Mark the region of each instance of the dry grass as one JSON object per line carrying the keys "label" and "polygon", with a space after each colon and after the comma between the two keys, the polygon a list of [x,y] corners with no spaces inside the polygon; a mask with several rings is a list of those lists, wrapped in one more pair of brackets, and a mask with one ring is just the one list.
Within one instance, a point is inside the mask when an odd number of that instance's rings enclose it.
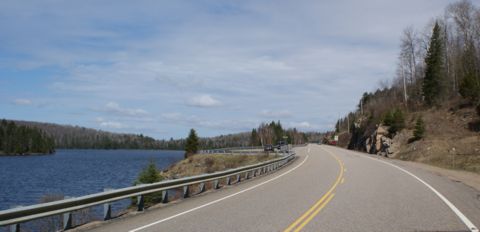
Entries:
{"label": "dry grass", "polygon": [[[433,109],[412,114],[407,121],[408,128],[394,138],[394,143],[397,147],[394,157],[404,160],[416,161],[433,165],[445,168],[457,169],[480,173],[480,134],[471,128],[472,123],[477,122],[479,118],[473,107],[461,107],[457,101],[449,107],[440,109]],[[408,139],[414,135],[412,133],[415,122],[415,118],[422,114],[426,127],[425,138],[408,144]]]}
{"label": "dry grass", "polygon": [[279,157],[274,154],[260,153],[257,155],[225,154],[205,154],[195,155],[179,162],[171,166],[164,171],[163,175],[170,179],[178,178],[202,174],[207,173],[211,173],[239,167],[253,164],[266,161],[272,159]]}

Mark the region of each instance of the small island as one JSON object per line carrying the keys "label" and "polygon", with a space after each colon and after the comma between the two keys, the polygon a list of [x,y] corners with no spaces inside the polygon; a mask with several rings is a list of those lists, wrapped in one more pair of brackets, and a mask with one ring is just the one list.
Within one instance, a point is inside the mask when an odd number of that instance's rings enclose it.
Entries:
{"label": "small island", "polygon": [[49,136],[41,130],[36,128],[20,125],[18,125],[12,121],[8,121],[4,119],[0,123],[0,155],[2,156],[9,155],[7,156],[16,155],[29,155],[52,154],[55,152],[55,144],[53,138]]}

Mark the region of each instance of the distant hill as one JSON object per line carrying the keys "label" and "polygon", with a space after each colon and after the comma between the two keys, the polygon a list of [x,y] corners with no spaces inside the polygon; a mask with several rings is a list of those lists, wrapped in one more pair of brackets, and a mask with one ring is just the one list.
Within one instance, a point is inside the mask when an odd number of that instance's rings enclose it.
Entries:
{"label": "distant hill", "polygon": [[[13,120],[16,124],[39,129],[54,140],[55,148],[60,149],[157,149],[184,150],[185,139],[181,139],[157,140],[153,138],[139,134],[114,133],[110,132],[77,126],[38,122]],[[200,149],[212,149],[230,147],[240,147],[256,145],[261,145],[256,142],[252,145],[252,134],[248,132],[237,133],[212,137],[206,137],[200,138]],[[304,133],[291,130],[301,134],[302,139],[297,141],[297,143],[304,143],[308,141],[316,142],[320,140],[321,134],[314,132]],[[291,131],[285,131],[287,135]]]}
{"label": "distant hill", "polygon": [[53,138],[56,146],[56,148],[63,149],[183,149],[183,140],[171,140],[167,141],[163,140],[154,140],[156,139],[144,135],[116,133],[109,132],[93,129],[77,126],[53,124],[54,123],[46,123],[26,121],[13,121],[17,124],[40,129]]}

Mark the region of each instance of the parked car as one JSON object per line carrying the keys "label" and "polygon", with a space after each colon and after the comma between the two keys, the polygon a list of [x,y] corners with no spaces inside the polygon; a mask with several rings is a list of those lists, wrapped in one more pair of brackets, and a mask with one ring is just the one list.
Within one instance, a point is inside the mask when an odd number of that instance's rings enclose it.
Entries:
{"label": "parked car", "polygon": [[274,151],[274,146],[269,144],[270,145],[264,145],[264,150],[265,152]]}

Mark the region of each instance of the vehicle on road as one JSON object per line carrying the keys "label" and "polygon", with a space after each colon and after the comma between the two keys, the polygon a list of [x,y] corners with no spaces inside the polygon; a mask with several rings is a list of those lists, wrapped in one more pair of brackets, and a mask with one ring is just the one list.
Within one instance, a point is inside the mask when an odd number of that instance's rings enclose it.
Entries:
{"label": "vehicle on road", "polygon": [[273,145],[267,144],[269,145],[264,145],[264,151],[267,152],[271,152],[269,151],[273,152],[274,150],[275,149]]}

